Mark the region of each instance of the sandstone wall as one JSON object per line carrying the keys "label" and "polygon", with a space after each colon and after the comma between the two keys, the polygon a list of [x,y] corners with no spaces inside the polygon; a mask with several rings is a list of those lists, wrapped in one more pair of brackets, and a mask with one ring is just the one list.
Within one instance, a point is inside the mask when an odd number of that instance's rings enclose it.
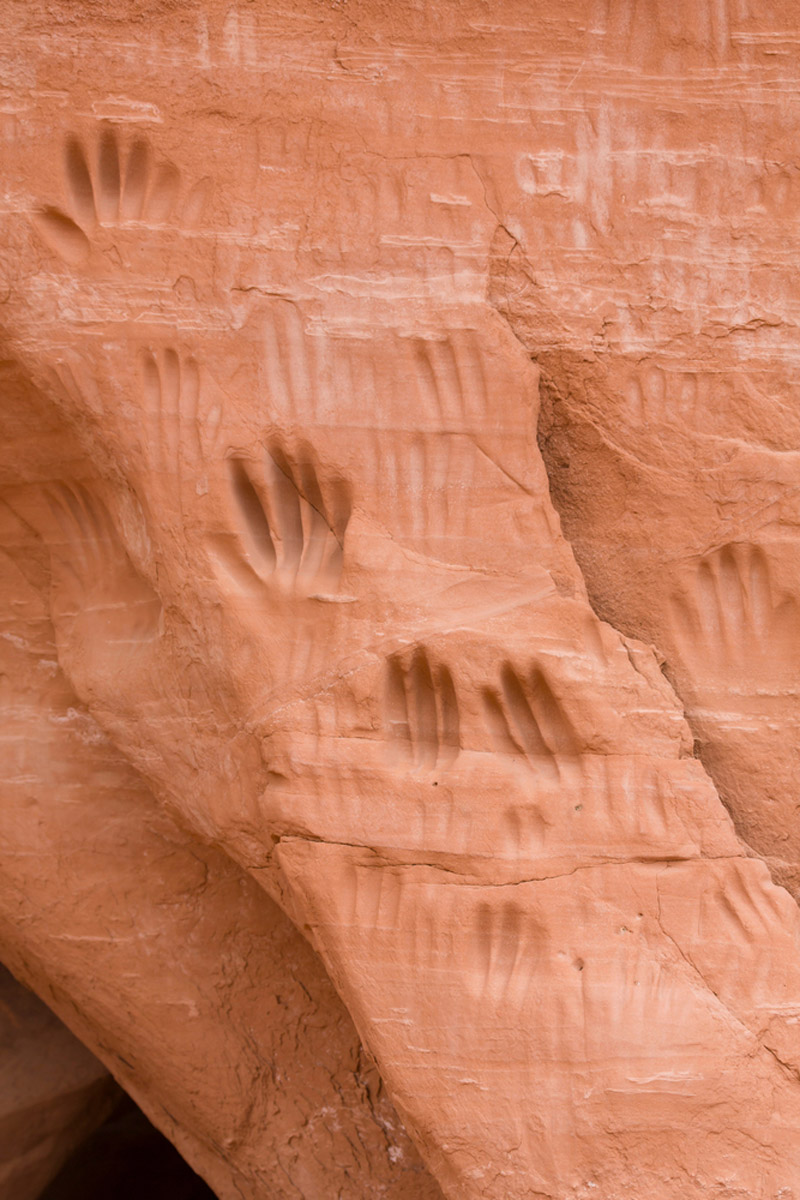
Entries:
{"label": "sandstone wall", "polygon": [[593,0],[481,3],[101,4],[6,4],[3,274],[3,686],[11,716],[0,881],[0,956],[51,1001],[222,1196],[449,1196],[466,1200],[800,1196],[800,853],[795,762],[800,578],[796,542],[797,15],[791,5],[750,0]]}

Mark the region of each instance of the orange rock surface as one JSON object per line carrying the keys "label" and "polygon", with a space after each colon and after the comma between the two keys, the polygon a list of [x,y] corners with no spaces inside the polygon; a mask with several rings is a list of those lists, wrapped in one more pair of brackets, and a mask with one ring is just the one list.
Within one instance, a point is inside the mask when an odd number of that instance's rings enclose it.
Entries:
{"label": "orange rock surface", "polygon": [[3,684],[9,713],[0,884],[0,958],[42,992],[222,1196],[448,1196],[458,1200],[800,1198],[800,832],[795,796],[800,597],[796,528],[796,55],[800,18],[790,6],[753,0],[598,0],[380,5],[371,0],[286,5],[102,3],[93,8],[8,4],[8,91],[1,115],[3,174]]}
{"label": "orange rock surface", "polygon": [[[373,1194],[400,1200],[437,1200],[441,1193],[422,1165],[314,952],[257,884],[220,851],[187,835],[156,803],[142,781],[79,702],[58,667],[46,602],[46,579],[37,578],[37,548],[30,531],[6,524],[0,568],[0,668],[5,726],[0,763],[3,785],[0,813],[0,941],[3,957],[106,1063],[123,1086],[223,1198],[323,1196],[334,1187],[343,1198]],[[35,1064],[36,1039],[25,1043]]]}

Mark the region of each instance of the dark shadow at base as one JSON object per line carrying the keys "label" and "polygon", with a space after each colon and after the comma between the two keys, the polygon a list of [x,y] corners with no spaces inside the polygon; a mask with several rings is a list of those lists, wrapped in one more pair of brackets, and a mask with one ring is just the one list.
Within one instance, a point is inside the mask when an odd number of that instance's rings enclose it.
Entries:
{"label": "dark shadow at base", "polygon": [[124,1097],[104,1124],[83,1143],[41,1195],[39,1200],[215,1200],[214,1193],[193,1171],[168,1140],[154,1128],[129,1097]]}

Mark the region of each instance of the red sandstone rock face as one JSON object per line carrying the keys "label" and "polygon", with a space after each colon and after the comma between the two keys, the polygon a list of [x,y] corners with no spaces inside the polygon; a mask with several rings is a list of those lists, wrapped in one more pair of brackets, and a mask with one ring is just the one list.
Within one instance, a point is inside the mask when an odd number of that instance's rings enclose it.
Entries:
{"label": "red sandstone rock face", "polygon": [[0,940],[3,956],[104,1060],[125,1087],[223,1197],[322,1195],[332,1186],[343,1196],[436,1197],[441,1193],[427,1176],[314,953],[260,888],[220,852],[189,837],[156,804],[144,785],[79,703],[58,668],[45,604],[46,582],[30,534],[6,512],[0,574],[3,604],[0,658],[6,726],[2,752],[3,803],[0,815]]}
{"label": "red sandstone rock face", "polygon": [[[797,627],[792,386],[793,102],[772,103],[798,29],[782,9],[748,3],[515,5],[295,7],[279,13],[210,4],[77,13],[69,6],[11,12],[18,101],[5,113],[7,458],[2,477],[9,560],[8,644],[22,739],[71,710],[35,794],[111,755],[113,783],[79,787],[69,817],[97,829],[100,847],[86,927],[96,939],[97,897],[129,896],[91,960],[109,990],[142,973],[142,982],[109,1007],[88,996],[70,944],[84,908],[82,870],[58,865],[68,903],[26,869],[22,848],[46,836],[57,859],[78,852],[76,830],[51,800],[44,823],[15,811],[4,875],[37,915],[20,929],[6,908],[6,954],[31,957],[35,986],[59,985],[88,1044],[110,1037],[105,1060],[222,1196],[280,1188],[290,1146],[291,1195],[435,1194],[396,1128],[381,1149],[358,1083],[312,1083],[361,1140],[355,1163],[341,1164],[309,1120],[296,1155],[295,1125],[261,1108],[264,1047],[280,1046],[299,1074],[277,1092],[300,1114],[317,1054],[297,984],[284,1004],[286,945],[321,1015],[316,1037],[347,1026],[315,958],[274,907],[276,901],[319,954],[416,1145],[448,1196],[479,1200],[539,1197],[791,1197],[800,1191],[800,916],[793,896],[799,871],[793,790]],[[164,981],[200,1013],[204,1056],[160,994]],[[124,933],[131,911],[150,933],[145,952]]]}

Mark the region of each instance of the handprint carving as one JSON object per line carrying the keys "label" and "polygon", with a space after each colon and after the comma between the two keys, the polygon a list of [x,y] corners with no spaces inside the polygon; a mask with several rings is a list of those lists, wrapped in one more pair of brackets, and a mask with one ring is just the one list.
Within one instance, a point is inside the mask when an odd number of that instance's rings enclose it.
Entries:
{"label": "handprint carving", "polygon": [[216,538],[213,544],[215,558],[242,590],[259,592],[264,588],[307,596],[336,591],[342,570],[344,537],[350,515],[349,500],[344,486],[333,486],[328,498],[324,497],[316,468],[307,450],[292,460],[276,443],[263,453],[260,471],[241,457],[230,457],[228,464],[229,493],[236,524],[234,539]]}
{"label": "handprint carving", "polygon": [[145,419],[145,455],[149,461],[150,471],[163,493],[176,487],[181,496],[186,492],[191,496],[204,495],[209,488],[207,472],[218,451],[222,409],[220,401],[213,393],[209,396],[209,378],[205,372],[201,381],[200,367],[193,355],[182,353],[173,346],[158,350],[148,349],[140,355],[143,412]]}
{"label": "handprint carving", "polygon": [[[507,540],[519,538],[521,529],[534,545],[552,539],[551,520],[542,501],[541,482],[531,472],[527,447],[532,446],[534,430],[524,392],[536,380],[529,359],[514,376],[499,344],[478,337],[474,329],[464,328],[410,335],[395,331],[386,349],[359,342],[348,353],[361,404],[382,414],[371,434],[367,468],[371,467],[369,483],[382,500],[376,519],[392,529],[393,537],[434,559],[495,568],[503,562]],[[507,412],[506,398],[516,390],[521,399],[510,422],[498,419],[500,412]]]}
{"label": "handprint carving", "polygon": [[409,660],[398,654],[390,657],[387,663],[385,699],[385,714],[392,760],[424,772],[452,765],[460,750],[459,710],[453,678],[445,664],[432,665],[423,647],[416,647]]}
{"label": "handprint carving", "polygon": [[[793,979],[795,994],[800,970],[796,950],[800,933],[800,912],[786,890],[774,887],[767,868],[758,860],[744,859],[733,864],[727,873],[693,883],[697,893],[697,916],[686,949],[687,955],[716,991],[727,979],[729,990],[732,983],[738,1006],[758,1025],[762,1018],[758,1011],[772,1008],[771,996],[786,988],[787,972]],[[680,887],[661,888],[661,912],[665,927],[671,934],[681,927],[686,892],[693,885],[682,877]],[[776,930],[781,930],[779,947],[774,942]],[[692,866],[682,869],[687,876]]]}
{"label": "handprint carving", "polygon": [[319,383],[325,372],[327,340],[324,334],[312,339],[307,333],[303,317],[295,304],[287,301],[280,301],[271,305],[264,319],[263,327],[265,380],[271,408],[280,421],[314,422],[325,415],[320,408],[323,399]]}
{"label": "handprint carving", "polygon": [[505,1002],[520,1010],[524,1005],[541,957],[542,932],[533,918],[521,905],[506,899],[502,904],[480,903],[475,914],[475,927],[469,943],[471,954],[471,981],[482,1001],[493,1007]]}
{"label": "handprint carving", "polygon": [[788,595],[774,599],[767,556],[761,547],[733,542],[703,558],[695,568],[684,589],[673,597],[672,607],[674,635],[684,662],[692,664],[692,672],[719,681],[731,679],[744,686],[756,679],[774,685],[777,679],[794,671],[800,657],[800,608],[795,598]]}
{"label": "handprint carving", "polygon": [[415,381],[423,419],[443,431],[457,431],[465,428],[480,430],[485,427],[486,418],[490,413],[489,388],[484,371],[484,366],[474,334],[469,330],[456,330],[444,337],[412,338],[411,344]]}
{"label": "handprint carving", "polygon": [[179,465],[185,441],[184,432],[197,430],[199,392],[200,386],[198,364],[192,356],[181,357],[174,348],[168,347],[161,353],[145,351],[141,359],[145,411],[156,423],[158,430],[156,442],[162,459],[159,465],[165,470],[173,470]]}
{"label": "handprint carving", "polygon": [[653,360],[644,359],[624,375],[620,381],[625,421],[645,434],[657,426],[669,424],[718,434],[722,427],[737,420],[737,392],[743,385],[743,380],[723,371],[698,371],[689,364],[671,363],[663,367]]}
{"label": "handprint carving", "polygon": [[408,436],[399,435],[391,442],[377,436],[373,461],[384,499],[382,515],[390,520],[399,537],[441,561],[456,559],[462,561],[471,544],[470,531],[474,513],[464,499],[466,495],[473,494],[479,455],[466,437],[452,437],[445,434],[421,433]]}
{"label": "handprint carving", "polygon": [[786,738],[786,703],[796,695],[800,655],[800,604],[777,577],[779,547],[768,554],[761,546],[732,542],[691,564],[671,598],[666,630],[675,656],[668,658],[696,736],[698,752],[734,816],[738,833],[760,854],[769,855],[777,877],[788,881],[797,895],[796,855],[800,837],[800,817],[796,797],[796,763],[792,740]]}
{"label": "handprint carving", "polygon": [[576,759],[581,749],[576,733],[563,707],[554,694],[543,671],[536,665],[525,675],[521,675],[507,661],[500,670],[500,687],[486,687],[483,691],[484,709],[498,752],[525,760],[545,777],[560,779],[560,763]]}
{"label": "handprint carving", "polygon": [[35,214],[34,223],[45,243],[71,265],[81,265],[88,257],[97,228],[138,222],[153,226],[162,225],[174,216],[183,228],[191,228],[200,220],[211,191],[211,181],[204,177],[187,192],[179,203],[182,186],[181,172],[169,161],[157,161],[148,142],[139,138],[126,148],[118,131],[107,125],[101,130],[96,147],[91,150],[77,137],[68,137],[64,149],[64,170],[67,198],[66,209],[50,206]]}

